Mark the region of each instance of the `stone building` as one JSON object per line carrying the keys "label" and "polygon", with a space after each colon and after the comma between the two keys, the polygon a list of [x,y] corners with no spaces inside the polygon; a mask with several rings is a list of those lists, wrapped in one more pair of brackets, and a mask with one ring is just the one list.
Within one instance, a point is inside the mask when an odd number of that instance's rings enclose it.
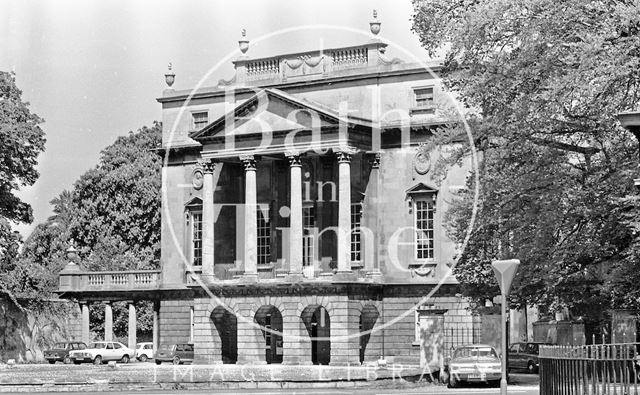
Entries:
{"label": "stone building", "polygon": [[[198,362],[362,365],[382,358],[399,363],[440,365],[441,356],[455,344],[477,342],[480,331],[449,270],[457,250],[443,228],[443,217],[456,192],[465,185],[471,162],[449,168],[444,177],[436,176],[433,167],[440,151],[421,148],[446,119],[443,109],[450,103],[439,82],[437,62],[416,63],[386,56],[387,45],[377,37],[381,24],[376,20],[370,23],[372,38],[360,45],[278,55],[265,58],[250,58],[249,41],[242,35],[239,57],[234,61],[235,75],[213,87],[174,91],[175,74],[166,74],[168,87],[158,99],[163,111],[163,146],[158,150],[165,160],[162,184],[162,254],[160,271],[85,273],[72,267],[61,273],[61,290],[83,303],[84,331],[88,334],[88,302],[149,299],[156,301],[154,343],[192,342]],[[131,303],[131,320],[135,325],[135,306]]]}

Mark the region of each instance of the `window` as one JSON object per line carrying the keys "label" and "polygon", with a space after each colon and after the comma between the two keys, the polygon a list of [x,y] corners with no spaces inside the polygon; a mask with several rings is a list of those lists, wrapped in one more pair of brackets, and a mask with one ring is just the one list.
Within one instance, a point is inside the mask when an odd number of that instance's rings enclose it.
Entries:
{"label": "window", "polygon": [[208,123],[208,112],[204,111],[206,112],[198,112],[192,113],[193,119],[193,125],[195,130],[199,130],[205,127]]}
{"label": "window", "polygon": [[351,262],[361,262],[361,229],[360,231],[362,212],[362,203],[351,203]]}
{"label": "window", "polygon": [[415,201],[415,244],[416,258],[420,260],[430,259],[434,259],[434,211],[433,200],[421,199]]}
{"label": "window", "polygon": [[315,245],[314,240],[315,236],[314,232],[315,226],[315,210],[313,206],[307,206],[303,208],[303,266],[309,266],[313,263],[315,256],[314,252]]}
{"label": "window", "polygon": [[427,88],[420,88],[414,89],[415,99],[415,103],[416,107],[423,108],[431,107],[434,102],[434,90],[432,86]]}
{"label": "window", "polygon": [[114,348],[117,349],[119,349],[123,347],[118,343],[114,343]]}
{"label": "window", "polygon": [[114,348],[113,343],[107,343],[105,348],[108,349],[112,349]]}
{"label": "window", "polygon": [[271,237],[270,214],[269,205],[259,205],[257,211],[257,247],[258,251],[257,256],[257,264],[269,264],[271,261]]}
{"label": "window", "polygon": [[190,351],[188,352],[194,351],[194,347],[193,344],[185,344],[184,347],[184,351]]}
{"label": "window", "polygon": [[202,212],[195,211],[191,213],[192,227],[192,264],[195,266],[202,266]]}

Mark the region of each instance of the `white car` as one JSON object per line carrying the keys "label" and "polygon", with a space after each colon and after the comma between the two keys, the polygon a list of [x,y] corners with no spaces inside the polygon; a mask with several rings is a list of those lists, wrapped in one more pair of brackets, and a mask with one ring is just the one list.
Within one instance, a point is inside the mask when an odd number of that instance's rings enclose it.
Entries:
{"label": "white car", "polygon": [[106,361],[120,361],[124,363],[128,363],[130,359],[135,357],[135,350],[131,349],[119,342],[109,341],[98,341],[90,344],[86,349],[80,350],[74,350],[69,353],[70,358],[74,364],[79,364],[85,362],[92,362],[97,365],[101,364]]}
{"label": "white car", "polygon": [[136,357],[139,361],[144,362],[145,362],[149,359],[153,359],[154,357],[153,343],[149,342],[142,342],[144,343],[139,343],[137,344],[136,353]]}

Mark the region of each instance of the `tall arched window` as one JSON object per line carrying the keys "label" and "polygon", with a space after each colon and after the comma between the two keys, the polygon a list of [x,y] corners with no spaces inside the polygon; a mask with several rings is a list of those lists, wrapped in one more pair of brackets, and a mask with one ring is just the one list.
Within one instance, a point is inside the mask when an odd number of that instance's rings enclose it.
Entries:
{"label": "tall arched window", "polygon": [[202,211],[202,201],[198,198],[193,198],[185,207],[187,225],[186,230],[187,236],[185,252],[192,265],[199,267],[202,265],[202,238],[203,234]]}

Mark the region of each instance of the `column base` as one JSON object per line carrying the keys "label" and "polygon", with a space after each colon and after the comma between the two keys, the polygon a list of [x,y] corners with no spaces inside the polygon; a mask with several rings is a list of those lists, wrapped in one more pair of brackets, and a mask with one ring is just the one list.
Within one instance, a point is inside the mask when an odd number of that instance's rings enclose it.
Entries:
{"label": "column base", "polygon": [[311,360],[307,360],[300,357],[291,357],[287,359],[285,358],[281,364],[281,365],[290,366],[304,366],[313,365],[312,361]]}
{"label": "column base", "polygon": [[329,366],[361,366],[363,365],[359,362],[343,361],[339,361],[335,362],[331,361],[329,362]]}
{"label": "column base", "polygon": [[266,361],[262,360],[241,360],[240,357],[236,363],[238,365],[266,365],[267,363]]}
{"label": "column base", "polygon": [[368,273],[367,272],[367,277],[372,279],[375,280],[381,280],[383,276],[382,272],[378,271],[379,270],[375,270]]}

